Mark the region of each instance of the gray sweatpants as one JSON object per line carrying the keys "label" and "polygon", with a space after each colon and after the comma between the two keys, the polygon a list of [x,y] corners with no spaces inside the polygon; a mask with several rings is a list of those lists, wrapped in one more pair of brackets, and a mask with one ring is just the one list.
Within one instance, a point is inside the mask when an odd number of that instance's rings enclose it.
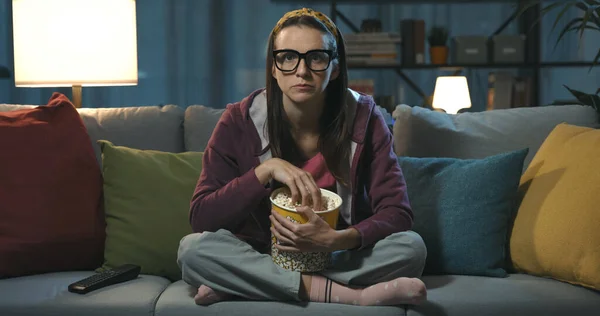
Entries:
{"label": "gray sweatpants", "polygon": [[[195,233],[186,236],[181,240],[178,252],[178,263],[182,271],[182,277],[185,282],[195,287],[204,284],[216,290],[254,300],[284,301],[299,300],[299,291],[302,273],[286,270],[273,263],[270,255],[260,253],[245,242],[240,240],[229,231],[222,229],[216,232]],[[371,247],[360,250],[347,250],[334,252],[331,267],[319,273],[336,282],[346,285],[367,286],[401,277],[420,277],[424,268],[427,251],[422,239],[416,232],[408,231],[391,235]]]}

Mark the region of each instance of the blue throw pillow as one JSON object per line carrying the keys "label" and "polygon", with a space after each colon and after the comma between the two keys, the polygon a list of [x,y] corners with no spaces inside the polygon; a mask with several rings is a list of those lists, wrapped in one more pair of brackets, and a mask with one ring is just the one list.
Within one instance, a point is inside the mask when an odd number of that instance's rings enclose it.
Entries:
{"label": "blue throw pillow", "polygon": [[406,180],[409,199],[415,215],[414,231],[420,234],[427,246],[428,252],[424,274],[452,274],[503,277],[507,276],[506,267],[507,246],[509,227],[512,217],[517,208],[518,198],[518,189],[524,161],[529,149],[523,149],[479,159],[398,157],[399,162]]}

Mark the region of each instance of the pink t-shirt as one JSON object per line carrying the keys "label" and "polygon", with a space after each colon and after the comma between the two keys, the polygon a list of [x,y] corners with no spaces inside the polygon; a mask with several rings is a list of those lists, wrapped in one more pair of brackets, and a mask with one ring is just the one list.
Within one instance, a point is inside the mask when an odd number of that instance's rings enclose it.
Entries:
{"label": "pink t-shirt", "polygon": [[319,153],[308,160],[300,168],[310,173],[313,177],[318,187],[321,188],[336,192],[336,179],[332,174],[327,167],[324,156],[320,153]]}

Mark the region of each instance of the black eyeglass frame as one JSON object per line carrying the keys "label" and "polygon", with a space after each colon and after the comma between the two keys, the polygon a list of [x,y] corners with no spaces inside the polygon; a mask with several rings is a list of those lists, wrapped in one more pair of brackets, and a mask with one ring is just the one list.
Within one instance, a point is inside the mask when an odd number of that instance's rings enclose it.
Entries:
{"label": "black eyeglass frame", "polygon": [[[277,68],[278,69],[283,72],[291,72],[296,71],[299,65],[301,60],[304,59],[306,65],[311,71],[318,72],[326,71],[330,67],[331,63],[337,56],[337,52],[332,50],[320,49],[310,50],[305,53],[301,53],[295,50],[289,49],[281,49],[279,50],[274,50],[272,53],[274,63]],[[306,59],[307,55],[317,52],[320,52],[328,54],[329,60],[326,68],[321,70],[316,70],[312,69]],[[296,66],[289,70],[285,70],[281,69],[277,63],[276,58],[277,54],[282,53],[286,53],[284,52],[291,53],[296,53],[299,57]]]}

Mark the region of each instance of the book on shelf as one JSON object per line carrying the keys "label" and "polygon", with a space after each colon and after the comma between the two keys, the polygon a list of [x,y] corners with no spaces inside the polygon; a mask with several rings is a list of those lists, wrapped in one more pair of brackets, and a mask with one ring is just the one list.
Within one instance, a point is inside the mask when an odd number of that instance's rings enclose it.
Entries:
{"label": "book on shelf", "polygon": [[369,65],[376,66],[399,66],[400,64],[396,58],[388,58],[368,57],[352,57],[347,59],[348,65],[353,66]]}
{"label": "book on shelf", "polygon": [[348,81],[348,88],[357,92],[361,92],[371,96],[375,99],[374,100],[381,111],[388,125],[393,125],[393,119],[391,115],[395,109],[395,105],[394,96],[388,95],[377,95],[375,92],[375,87],[374,79],[352,79]]}
{"label": "book on shelf", "polygon": [[346,35],[345,41],[346,45],[346,53],[348,64],[355,65],[393,65],[398,64],[399,48],[401,41],[399,34],[386,32],[361,32]]}
{"label": "book on shelf", "polygon": [[531,78],[532,77],[520,76],[515,78],[514,82],[513,95],[513,100],[512,107],[521,107],[536,106],[532,102],[532,98],[533,82]]}
{"label": "book on shelf", "polygon": [[514,76],[510,73],[506,72],[491,72],[488,76],[487,110],[503,109],[521,107],[536,106],[532,104],[532,97],[533,83],[531,77],[521,76]]}
{"label": "book on shelf", "polygon": [[373,96],[375,95],[374,83],[374,79],[352,79],[348,81],[348,88],[355,91],[364,93]]}
{"label": "book on shelf", "polygon": [[425,43],[426,37],[425,22],[424,20],[410,19],[404,19],[400,21],[400,32],[402,39],[402,47],[401,51],[402,57],[402,64],[407,66],[425,64]]}
{"label": "book on shelf", "polygon": [[351,47],[346,49],[346,54],[351,56],[360,55],[365,55],[375,57],[379,56],[382,57],[386,57],[389,55],[393,55],[397,57],[399,52],[396,48],[392,46],[393,47],[375,49],[371,48],[361,47]]}
{"label": "book on shelf", "polygon": [[349,33],[344,35],[345,40],[346,44],[355,44],[357,43],[362,44],[366,43],[373,44],[384,44],[393,43],[397,44],[401,43],[401,38],[399,33],[391,32],[359,32],[357,33]]}

